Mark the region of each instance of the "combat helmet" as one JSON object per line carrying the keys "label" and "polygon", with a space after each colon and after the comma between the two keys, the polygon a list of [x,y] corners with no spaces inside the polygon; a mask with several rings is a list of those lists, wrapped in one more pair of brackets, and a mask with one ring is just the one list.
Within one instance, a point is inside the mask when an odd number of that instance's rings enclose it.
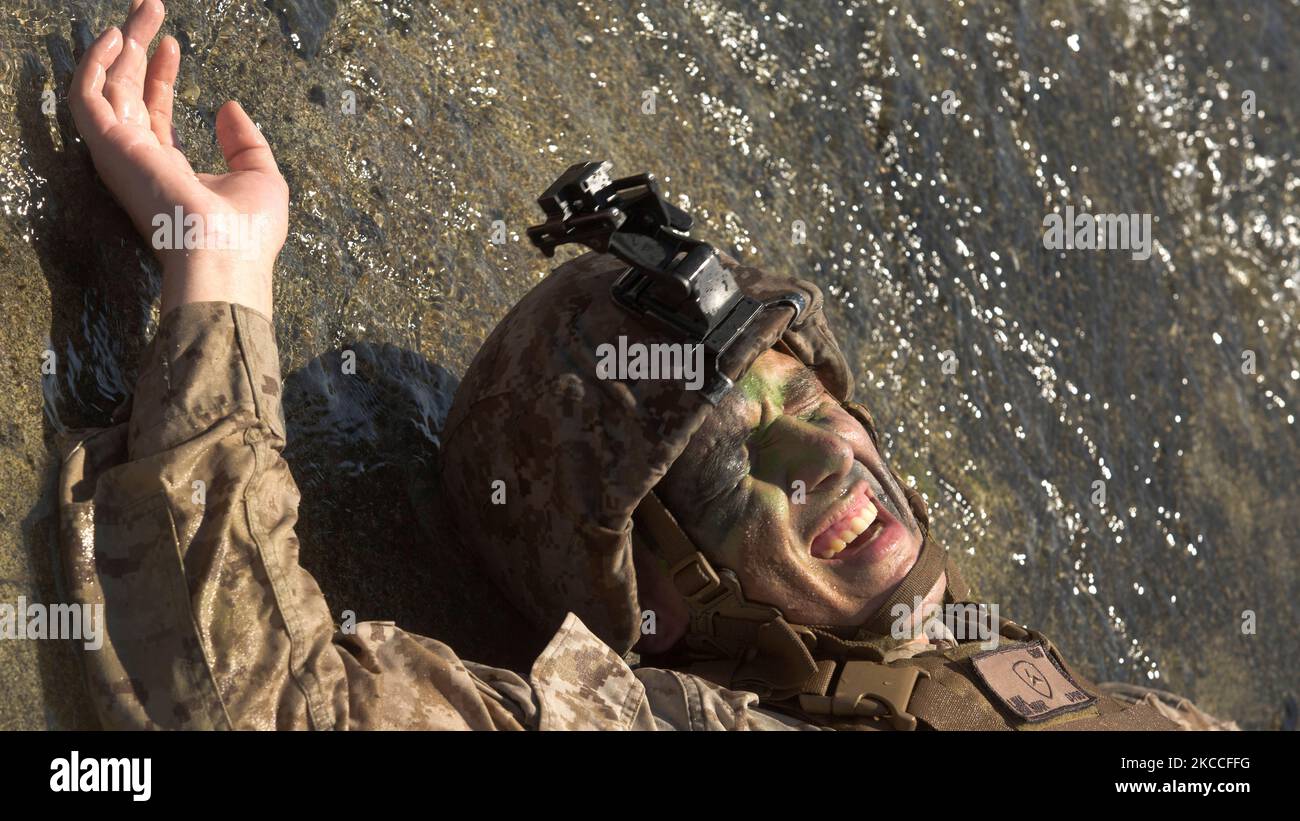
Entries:
{"label": "combat helmet", "polygon": [[[730,573],[713,569],[652,491],[714,407],[707,390],[684,390],[681,380],[609,379],[598,377],[598,349],[604,344],[653,345],[682,342],[665,324],[627,310],[611,297],[611,285],[630,268],[627,260],[595,251],[560,265],[515,305],[487,339],[463,377],[442,435],[443,487],[455,525],[485,560],[490,573],[526,615],[541,627],[554,629],[570,610],[615,650],[627,652],[639,638],[641,617],[632,558],[633,539],[644,540],[670,565],[673,581],[696,613],[689,641],[714,643],[719,654],[741,650],[712,627],[731,617],[762,624],[777,613],[768,607],[749,606]],[[876,427],[867,409],[852,401],[852,375],[822,312],[823,296],[814,283],[742,265],[724,254],[717,261],[759,309],[717,362],[723,385],[741,378],[760,354],[776,346],[811,368],[829,392],[856,416],[875,441]],[[944,568],[946,552],[929,550],[890,603],[909,600],[919,585],[927,592]],[[908,489],[909,503],[928,534],[928,517],[920,495]]]}

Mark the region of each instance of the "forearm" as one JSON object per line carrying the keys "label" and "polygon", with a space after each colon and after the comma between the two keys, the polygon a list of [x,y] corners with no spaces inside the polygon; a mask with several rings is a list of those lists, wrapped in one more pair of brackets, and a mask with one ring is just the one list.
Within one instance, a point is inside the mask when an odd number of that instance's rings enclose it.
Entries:
{"label": "forearm", "polygon": [[101,481],[98,495],[123,496],[128,508],[146,510],[159,521],[144,545],[131,534],[96,541],[99,554],[137,553],[150,570],[112,581],[118,602],[156,612],[149,626],[116,635],[114,650],[134,642],[136,659],[148,655],[147,645],[201,647],[201,675],[151,677],[150,689],[169,689],[175,702],[206,705],[205,715],[222,715],[235,728],[509,728],[525,720],[529,698],[510,699],[525,684],[504,670],[500,688],[475,679],[451,649],[385,624],[361,624],[353,635],[340,634],[318,584],[300,564],[296,524],[300,492],[281,453],[285,437],[278,358],[271,321],[247,307],[223,302],[181,304],[165,316],[143,364],[128,426],[128,463]]}
{"label": "forearm", "polygon": [[[205,258],[179,257],[164,264],[161,298],[161,315],[165,316],[181,305],[208,302],[226,302],[248,307],[269,319],[273,314],[272,284],[273,276],[270,265],[240,261],[237,251],[216,251]],[[224,259],[223,254],[233,258]]]}
{"label": "forearm", "polygon": [[[192,636],[197,641],[222,712],[234,727],[333,727],[347,696],[344,665],[332,643],[335,627],[323,596],[312,577],[298,565],[298,543],[294,532],[299,492],[279,452],[284,443],[280,371],[270,320],[247,307],[222,301],[178,305],[163,318],[156,338],[147,349],[133,400],[127,439],[127,460],[120,473],[139,478],[126,483],[115,474],[103,490],[144,499],[162,497],[170,525],[167,540],[143,559],[153,570],[121,590],[121,598],[143,603],[183,590],[175,609],[154,626],[155,636]],[[118,546],[101,539],[99,548],[111,551]]]}
{"label": "forearm", "polygon": [[282,442],[285,433],[280,396],[280,373],[273,328],[268,317],[246,306],[220,301],[180,304],[164,314],[156,337],[145,350],[132,407],[128,445],[131,459],[143,458],[171,449],[204,433],[224,428],[225,434],[238,438],[246,429],[257,428]]}

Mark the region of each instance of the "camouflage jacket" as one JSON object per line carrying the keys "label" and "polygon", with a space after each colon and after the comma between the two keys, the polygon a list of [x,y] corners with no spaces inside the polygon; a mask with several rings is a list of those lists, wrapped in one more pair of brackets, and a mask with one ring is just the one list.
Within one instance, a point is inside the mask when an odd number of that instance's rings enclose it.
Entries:
{"label": "camouflage jacket", "polygon": [[785,729],[811,726],[759,708],[757,695],[723,689],[693,676],[654,668],[634,671],[571,613],[533,665],[528,677],[462,660],[447,645],[382,622],[366,622],[345,634],[339,630],[315,580],[299,563],[295,524],[300,493],[281,453],[285,440],[278,355],[272,324],[264,315],[240,305],[212,302],[182,306],[165,316],[142,364],[136,392],[108,428],[78,431],[65,445],[60,483],[61,553],[72,602],[104,606],[103,647],[84,652],[90,692],[105,728],[522,729]]}

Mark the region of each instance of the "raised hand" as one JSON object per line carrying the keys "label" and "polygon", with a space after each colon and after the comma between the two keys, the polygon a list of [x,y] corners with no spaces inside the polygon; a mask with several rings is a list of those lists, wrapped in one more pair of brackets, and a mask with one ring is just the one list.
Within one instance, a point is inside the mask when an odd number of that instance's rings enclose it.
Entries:
{"label": "raised hand", "polygon": [[134,0],[124,28],[110,27],[86,50],[73,79],[69,98],[74,120],[89,149],[97,171],[154,249],[164,269],[162,313],[185,303],[215,300],[239,303],[271,315],[273,264],[287,234],[288,190],[265,138],[236,101],[229,101],[218,111],[215,133],[229,171],[223,174],[196,173],[175,141],[172,119],[174,85],[181,58],[176,38],[165,36],[150,59],[146,48],[160,28],[165,13],[161,0]]}

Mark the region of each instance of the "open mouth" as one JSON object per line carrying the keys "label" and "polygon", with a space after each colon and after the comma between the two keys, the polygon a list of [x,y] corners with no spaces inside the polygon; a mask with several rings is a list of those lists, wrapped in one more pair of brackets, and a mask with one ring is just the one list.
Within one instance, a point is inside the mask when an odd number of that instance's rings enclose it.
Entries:
{"label": "open mouth", "polygon": [[826,560],[838,558],[843,559],[863,552],[882,542],[895,523],[893,518],[876,503],[864,483],[853,490],[847,503],[830,515],[834,517],[812,540],[810,551],[815,558]]}

